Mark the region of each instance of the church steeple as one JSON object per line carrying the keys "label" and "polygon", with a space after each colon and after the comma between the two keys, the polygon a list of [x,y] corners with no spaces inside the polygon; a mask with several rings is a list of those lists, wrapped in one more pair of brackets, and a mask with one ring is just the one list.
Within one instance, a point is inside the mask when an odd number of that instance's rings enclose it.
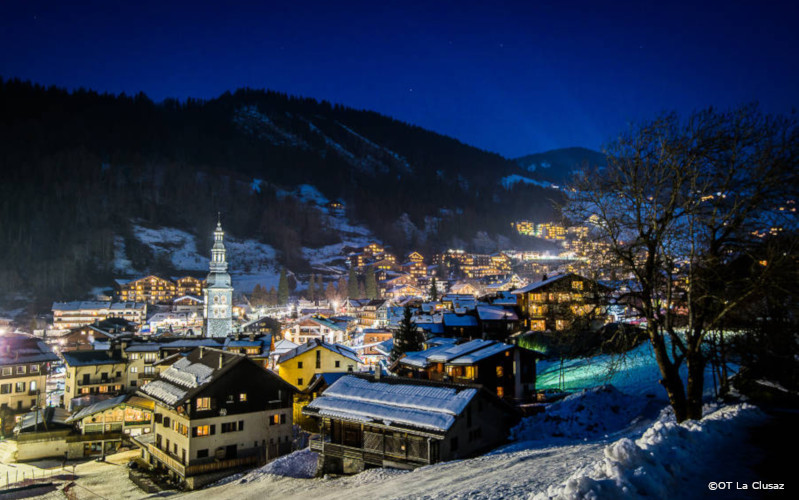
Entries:
{"label": "church steeple", "polygon": [[224,337],[232,332],[232,293],[231,278],[228,272],[228,264],[226,260],[226,251],[224,243],[224,232],[221,225],[221,216],[219,216],[217,225],[214,234],[214,240],[211,250],[211,260],[209,266],[209,272],[204,293],[205,304],[204,313],[206,335],[210,337]]}
{"label": "church steeple", "polygon": [[221,219],[218,223],[214,232],[214,242],[211,251],[212,256],[210,264],[210,272],[227,272],[226,251],[224,244],[224,232],[221,225]]}

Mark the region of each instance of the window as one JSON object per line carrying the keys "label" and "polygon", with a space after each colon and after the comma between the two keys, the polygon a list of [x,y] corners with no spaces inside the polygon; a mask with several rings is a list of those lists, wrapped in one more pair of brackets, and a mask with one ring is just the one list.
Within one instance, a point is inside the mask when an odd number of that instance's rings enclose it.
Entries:
{"label": "window", "polygon": [[453,437],[452,439],[451,437],[451,443],[450,447],[453,452],[458,450],[458,439],[457,437]]}
{"label": "window", "polygon": [[353,372],[353,367],[354,369],[353,365],[349,364],[351,365],[348,365],[348,372]]}
{"label": "window", "polygon": [[221,433],[235,432],[237,429],[237,424],[234,420],[234,422],[226,422],[221,424]]}
{"label": "window", "polygon": [[497,396],[501,398],[504,397],[504,389],[502,386],[498,386],[497,389]]}
{"label": "window", "polygon": [[144,369],[144,373],[147,374],[151,374],[155,373],[155,367],[151,366],[145,366]]}
{"label": "window", "polygon": [[15,392],[19,393],[21,392],[25,392],[26,387],[26,383],[24,382],[17,382],[16,385]]}
{"label": "window", "polygon": [[302,369],[303,367],[303,363],[302,361],[298,361],[297,366],[298,369]]}
{"label": "window", "polygon": [[583,282],[581,281],[573,281],[572,284],[572,288],[575,290],[583,290]]}
{"label": "window", "polygon": [[500,365],[496,367],[496,374],[497,378],[499,378],[503,377],[504,372],[503,368],[504,367]]}
{"label": "window", "polygon": [[165,416],[163,419],[163,426],[166,427],[171,428],[171,418]]}
{"label": "window", "polygon": [[17,366],[17,370],[16,371],[17,375],[25,374],[26,372],[26,366],[24,365],[19,365],[21,366]]}
{"label": "window", "polygon": [[269,417],[269,423],[271,425],[269,426],[278,424],[280,420],[278,414],[274,414]]}
{"label": "window", "polygon": [[338,368],[340,367],[340,360],[336,360],[335,363],[335,367]]}
{"label": "window", "polygon": [[321,350],[317,350],[316,353],[316,369],[320,369],[321,367]]}
{"label": "window", "polygon": [[8,383],[9,384],[4,384],[0,385],[0,394],[8,394],[12,392],[12,384]]}
{"label": "window", "polygon": [[130,368],[130,373],[138,373],[138,367],[132,366]]}
{"label": "window", "polygon": [[195,437],[201,437],[210,435],[210,426],[208,425],[205,425],[201,426],[193,427],[192,434]]}
{"label": "window", "polygon": [[286,422],[286,416],[285,414],[281,414],[280,417],[280,422],[281,424],[285,424]]}
{"label": "window", "polygon": [[301,387],[303,386],[303,380],[302,378],[298,378],[297,381],[297,385]]}
{"label": "window", "polygon": [[197,451],[197,458],[207,458],[209,455],[209,450],[207,449],[202,449]]}
{"label": "window", "polygon": [[240,393],[239,396],[239,401],[242,402],[246,402],[247,400],[247,394],[245,393]]}
{"label": "window", "polygon": [[241,420],[239,421],[238,422],[238,431],[243,431],[244,427],[244,422],[245,421]]}
{"label": "window", "polygon": [[210,410],[211,408],[211,398],[207,397],[203,398],[197,398],[195,404],[195,409],[198,411]]}
{"label": "window", "polygon": [[29,389],[32,393],[33,392],[37,390],[37,385],[36,381],[31,381],[30,384]]}
{"label": "window", "polygon": [[8,376],[12,375],[13,371],[11,367],[3,367],[2,370],[2,375],[4,376]]}

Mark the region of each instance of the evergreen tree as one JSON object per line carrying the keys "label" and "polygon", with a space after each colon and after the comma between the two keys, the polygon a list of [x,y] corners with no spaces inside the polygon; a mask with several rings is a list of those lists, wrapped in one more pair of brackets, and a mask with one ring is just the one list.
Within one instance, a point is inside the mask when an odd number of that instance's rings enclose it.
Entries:
{"label": "evergreen tree", "polygon": [[277,293],[278,305],[284,305],[288,303],[289,295],[289,286],[285,266],[281,270],[278,287]]}
{"label": "evergreen tree", "polygon": [[269,291],[268,293],[268,297],[267,301],[268,305],[272,305],[273,306],[277,304],[278,302],[278,293],[274,286],[272,286]]}
{"label": "evergreen tree", "polygon": [[410,306],[405,306],[403,313],[403,318],[399,324],[399,329],[395,332],[393,346],[390,358],[391,362],[395,361],[401,357],[404,353],[418,351],[422,350],[422,335],[418,332],[416,324],[412,320],[412,314]]}
{"label": "evergreen tree", "polygon": [[437,301],[438,299],[438,293],[436,277],[434,275],[431,280],[430,289],[429,294],[432,301]]}
{"label": "evergreen tree", "polygon": [[310,301],[315,301],[316,293],[315,279],[315,275],[311,273],[306,293],[306,298]]}
{"label": "evergreen tree", "polygon": [[365,287],[363,282],[359,282],[358,285],[358,291],[357,298],[365,298],[366,294]]}
{"label": "evergreen tree", "polygon": [[346,280],[344,276],[340,276],[338,281],[337,292],[337,297],[340,302],[346,298],[347,284]]}
{"label": "evergreen tree", "polygon": [[370,299],[374,299],[378,298],[378,292],[376,279],[374,269],[372,266],[368,266],[366,271],[365,278],[365,291],[366,297]]}
{"label": "evergreen tree", "polygon": [[355,268],[351,266],[349,270],[347,290],[348,290],[348,295],[350,299],[354,299],[359,297],[359,293],[358,281]]}

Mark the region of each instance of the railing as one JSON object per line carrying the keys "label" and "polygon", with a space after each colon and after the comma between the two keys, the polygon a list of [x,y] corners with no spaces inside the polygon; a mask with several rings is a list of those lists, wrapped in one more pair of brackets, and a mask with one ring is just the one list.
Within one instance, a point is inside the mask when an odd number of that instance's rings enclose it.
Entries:
{"label": "railing", "polygon": [[163,464],[171,469],[180,475],[184,477],[186,476],[186,467],[177,459],[172,457],[152,444],[148,444],[148,449],[149,453]]}
{"label": "railing", "polygon": [[79,379],[77,385],[80,386],[94,385],[121,384],[123,380],[120,376],[120,378],[113,377],[115,378],[97,379],[91,379],[87,380],[83,379]]}
{"label": "railing", "polygon": [[325,455],[344,458],[358,459],[371,464],[382,466],[385,459],[394,460],[400,460],[418,465],[422,465],[430,463],[427,456],[427,442],[423,440],[398,438],[371,433],[365,433],[364,447],[355,447],[330,442],[329,437],[312,436],[309,443],[311,451],[319,452]]}

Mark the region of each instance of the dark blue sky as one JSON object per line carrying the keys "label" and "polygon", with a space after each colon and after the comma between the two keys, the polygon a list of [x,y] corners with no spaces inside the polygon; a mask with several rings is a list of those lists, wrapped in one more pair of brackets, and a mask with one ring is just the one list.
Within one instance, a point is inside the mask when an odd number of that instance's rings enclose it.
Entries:
{"label": "dark blue sky", "polygon": [[683,112],[710,105],[725,107],[756,100],[768,111],[786,112],[799,104],[799,2],[777,0],[666,2],[637,1],[399,2],[376,0],[365,2],[123,2],[41,2],[30,0],[0,3],[0,75],[73,88],[82,86],[102,91],[134,93],[143,91],[156,101],[168,97],[213,97],[241,86],[268,88],[373,110],[458,138],[464,142],[511,157],[574,145],[598,148],[632,121],[641,121],[668,109]]}

